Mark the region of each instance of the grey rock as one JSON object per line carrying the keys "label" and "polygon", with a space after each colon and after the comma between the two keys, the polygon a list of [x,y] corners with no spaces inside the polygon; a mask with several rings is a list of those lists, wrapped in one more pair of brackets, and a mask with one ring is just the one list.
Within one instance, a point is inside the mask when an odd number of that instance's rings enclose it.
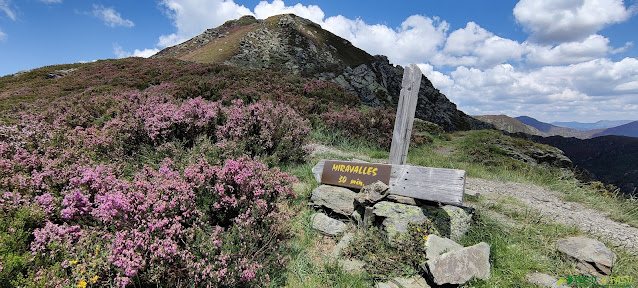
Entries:
{"label": "grey rock", "polygon": [[375,288],[430,288],[426,281],[423,277],[417,275],[409,278],[405,278],[397,277],[389,280],[389,281],[378,283],[375,286]]}
{"label": "grey rock", "polygon": [[456,251],[464,248],[463,246],[457,243],[450,239],[437,236],[433,234],[428,236],[425,244],[426,258],[429,259],[433,259],[439,257],[444,254],[449,252]]}
{"label": "grey rock", "polygon": [[362,187],[360,192],[356,195],[355,200],[363,206],[369,206],[374,204],[378,202],[384,198],[388,195],[390,191],[390,187],[381,181],[376,182]]}
{"label": "grey rock", "polygon": [[373,287],[378,288],[402,288],[396,284],[395,283],[391,281],[386,281],[388,282],[380,282],[378,283]]}
{"label": "grey rock", "polygon": [[537,285],[541,287],[553,288],[566,287],[570,287],[563,283],[561,283],[560,287],[558,284],[558,279],[550,275],[542,273],[536,272],[527,274],[526,279],[529,283]]}
{"label": "grey rock", "polygon": [[476,245],[447,253],[444,254],[439,257],[429,260],[422,265],[422,268],[427,271],[435,285],[458,284],[463,284],[473,278],[488,280],[490,277],[490,265],[489,260],[490,248],[487,243],[482,242]]}
{"label": "grey rock", "polygon": [[359,260],[353,259],[340,259],[338,262],[342,267],[345,271],[352,273],[359,273],[363,271],[363,267],[365,266],[365,263]]}
{"label": "grey rock", "polygon": [[346,216],[351,216],[355,210],[354,205],[354,200],[356,193],[346,188],[327,185],[321,185],[312,191],[311,201],[314,205],[326,207],[336,213]]}
{"label": "grey rock", "polygon": [[462,208],[450,205],[446,205],[441,208],[448,214],[449,218],[449,226],[450,230],[449,234],[449,238],[455,241],[459,241],[468,231],[471,225],[472,219],[472,215]]}
{"label": "grey rock", "polygon": [[403,234],[407,232],[408,224],[413,223],[417,224],[422,223],[427,219],[420,207],[384,201],[374,204],[374,215],[376,216],[385,218],[382,223],[383,226],[388,235],[388,236],[391,241],[399,234]]}
{"label": "grey rock", "polygon": [[403,204],[416,206],[417,204],[415,199],[410,197],[403,196],[391,194],[385,197],[386,200],[394,202]]}
{"label": "grey rock", "polygon": [[339,220],[333,219],[322,213],[316,213],[311,216],[311,220],[313,229],[314,229],[330,236],[334,236],[345,231],[347,227],[347,225]]}
{"label": "grey rock", "polygon": [[576,266],[583,272],[601,276],[610,275],[614,264],[617,258],[615,254],[601,242],[596,240],[585,237],[568,237],[568,238],[557,239],[557,247],[559,251],[578,261],[580,265]]}
{"label": "grey rock", "polygon": [[348,246],[354,237],[354,233],[345,233],[342,237],[338,244],[334,247],[331,255],[333,258],[337,258],[341,256],[343,250],[348,247]]}

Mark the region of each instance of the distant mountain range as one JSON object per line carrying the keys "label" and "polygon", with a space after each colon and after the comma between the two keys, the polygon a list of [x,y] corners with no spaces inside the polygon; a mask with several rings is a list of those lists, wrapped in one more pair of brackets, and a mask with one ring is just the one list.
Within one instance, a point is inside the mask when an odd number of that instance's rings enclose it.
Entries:
{"label": "distant mountain range", "polygon": [[[531,117],[526,116],[522,116],[514,118],[504,115],[482,115],[484,116],[473,116],[482,121],[493,124],[497,129],[513,133],[522,133],[545,137],[555,136],[572,137],[582,139],[588,139],[596,137],[610,135],[634,137],[638,137],[638,121],[631,122],[627,120],[619,121],[599,121],[595,123],[561,122],[557,123],[571,123],[572,127],[580,125],[579,127],[608,127],[602,128],[587,130],[565,127],[539,121]],[[610,125],[619,124],[616,126],[610,126]]]}
{"label": "distant mountain range", "polygon": [[[638,186],[638,166],[635,161],[638,157],[638,120],[618,126],[604,129],[582,130],[564,127],[542,122],[530,117],[524,116],[514,118],[504,115],[486,115],[484,116],[473,116],[479,120],[493,124],[499,129],[511,133],[523,133],[533,136],[518,135],[523,137],[530,138],[536,142],[553,146],[560,149],[572,160],[575,165],[588,171],[594,179],[607,184],[613,184],[620,188],[622,192],[627,194],[636,193]],[[625,123],[626,121],[601,121],[589,124],[601,126],[617,123]],[[584,128],[588,123],[580,123]]]}
{"label": "distant mountain range", "polygon": [[620,126],[634,121],[632,120],[603,120],[593,123],[569,122],[553,122],[550,124],[557,126],[581,130],[586,130],[605,129]]}

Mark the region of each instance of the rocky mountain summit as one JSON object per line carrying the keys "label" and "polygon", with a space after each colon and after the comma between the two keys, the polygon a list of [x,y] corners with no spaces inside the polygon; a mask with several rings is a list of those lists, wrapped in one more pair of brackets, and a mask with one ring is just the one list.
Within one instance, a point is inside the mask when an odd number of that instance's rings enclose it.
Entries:
{"label": "rocky mountain summit", "polygon": [[[274,16],[261,20],[248,16],[229,21],[216,28],[212,28],[185,42],[165,49],[156,54],[152,58],[171,57],[203,63],[220,63],[250,69],[270,69],[279,70],[289,73],[338,83],[350,91],[356,93],[364,104],[374,107],[392,107],[397,105],[402,81],[403,67],[391,64],[386,56],[379,55],[373,56],[354,46],[350,42],[323,29],[316,23],[292,14]],[[415,117],[441,125],[447,131],[491,128],[491,125],[470,117],[461,111],[425,77],[422,77]]]}

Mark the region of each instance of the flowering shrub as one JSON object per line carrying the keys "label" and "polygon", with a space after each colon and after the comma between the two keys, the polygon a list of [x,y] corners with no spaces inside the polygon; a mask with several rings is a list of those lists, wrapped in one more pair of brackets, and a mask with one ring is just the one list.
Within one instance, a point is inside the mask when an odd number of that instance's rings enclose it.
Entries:
{"label": "flowering shrub", "polygon": [[323,113],[321,117],[325,122],[327,126],[333,129],[341,131],[354,138],[361,138],[381,146],[382,148],[389,149],[391,144],[395,118],[394,110],[378,108],[363,110],[355,108],[346,107],[340,111]]}
{"label": "flowering shrub", "polygon": [[226,124],[220,127],[217,134],[218,138],[223,140],[222,145],[227,148],[232,146],[231,150],[246,153],[250,156],[266,156],[271,162],[288,161],[300,161],[308,153],[302,148],[310,131],[308,121],[299,116],[295,111],[285,105],[276,105],[269,101],[262,101],[245,106],[241,100],[235,100],[234,105],[224,109]]}

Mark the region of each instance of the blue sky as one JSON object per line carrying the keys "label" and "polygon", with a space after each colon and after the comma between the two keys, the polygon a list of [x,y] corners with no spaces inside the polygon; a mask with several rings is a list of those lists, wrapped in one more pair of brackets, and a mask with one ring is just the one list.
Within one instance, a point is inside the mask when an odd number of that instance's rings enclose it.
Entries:
{"label": "blue sky", "polygon": [[489,1],[464,0],[452,1],[308,1],[174,0],[130,1],[43,0],[0,0],[0,76],[48,65],[133,56],[149,56],[161,49],[191,38],[206,29],[246,14],[252,14],[259,18],[284,13],[293,13],[312,20],[370,53],[387,55],[392,63],[403,65],[417,63],[426,76],[463,111],[471,115],[487,114],[528,115],[544,121],[569,121],[592,122],[603,119],[638,119],[638,33],[637,0],[547,0]]}

